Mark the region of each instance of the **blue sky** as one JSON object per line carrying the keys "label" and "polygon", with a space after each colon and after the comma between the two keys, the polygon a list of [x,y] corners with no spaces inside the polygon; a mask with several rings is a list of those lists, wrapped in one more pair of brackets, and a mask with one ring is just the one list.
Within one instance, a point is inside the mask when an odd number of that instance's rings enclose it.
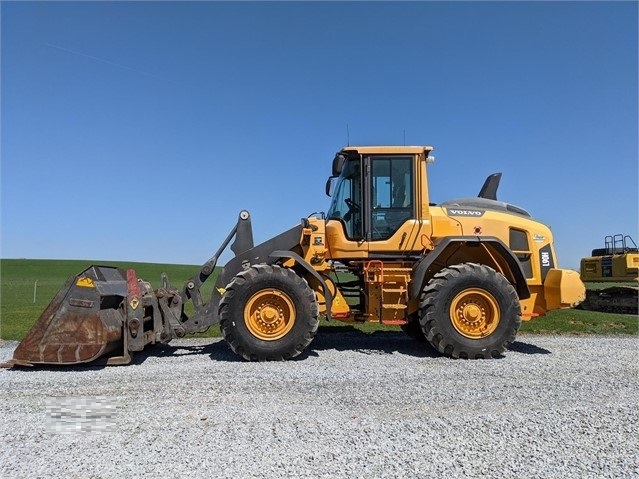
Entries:
{"label": "blue sky", "polygon": [[498,198],[527,209],[538,219],[552,226],[561,267],[578,268],[579,258],[600,246],[606,234],[627,233],[638,239],[638,143],[637,2],[463,2],[349,3],[105,2],[25,3],[1,2],[1,257],[61,258],[199,264],[207,260],[227,234],[242,208],[252,211],[255,241],[263,241],[297,223],[301,217],[329,207],[324,187],[334,153],[347,143],[347,124],[352,144],[403,144],[433,144],[437,161],[429,170],[432,201],[476,195],[488,173],[504,172]]}

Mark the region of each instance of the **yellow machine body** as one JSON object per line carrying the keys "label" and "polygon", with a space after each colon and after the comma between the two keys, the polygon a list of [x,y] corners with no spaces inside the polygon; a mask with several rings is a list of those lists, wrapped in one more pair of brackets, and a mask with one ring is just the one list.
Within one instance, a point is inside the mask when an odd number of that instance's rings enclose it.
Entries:
{"label": "yellow machine body", "polygon": [[[529,290],[529,297],[521,298],[522,319],[527,320],[545,314],[548,310],[571,307],[583,300],[585,288],[577,272],[557,269],[552,234],[548,227],[532,219],[524,210],[493,200],[481,199],[476,201],[460,200],[437,205],[430,202],[426,169],[432,147],[421,147],[351,147],[343,149],[340,154],[370,159],[367,166],[369,173],[375,169],[375,161],[392,161],[396,158],[407,158],[405,169],[410,175],[411,185],[400,185],[404,190],[412,192],[411,196],[406,195],[395,207],[388,199],[396,185],[390,184],[385,206],[369,208],[368,216],[406,213],[406,217],[395,230],[372,239],[370,231],[359,237],[350,237],[344,218],[330,212],[326,219],[309,218],[300,242],[305,260],[321,273],[335,295],[331,311],[332,318],[348,321],[371,321],[402,325],[419,309],[418,298],[409,296],[409,284],[420,280],[419,290],[443,267],[463,263],[475,263],[490,266],[514,284],[521,279],[505,256],[499,241],[516,257],[524,274],[525,287]],[[334,280],[329,277],[335,268],[334,264],[347,265],[346,270],[358,277],[363,288],[359,311],[351,311]],[[414,269],[417,262],[435,251],[444,241],[451,238],[460,239],[437,251],[436,258],[424,277],[414,278]],[[373,177],[369,181],[392,182],[385,177],[380,180]],[[374,226],[375,220],[369,218],[369,225]]]}

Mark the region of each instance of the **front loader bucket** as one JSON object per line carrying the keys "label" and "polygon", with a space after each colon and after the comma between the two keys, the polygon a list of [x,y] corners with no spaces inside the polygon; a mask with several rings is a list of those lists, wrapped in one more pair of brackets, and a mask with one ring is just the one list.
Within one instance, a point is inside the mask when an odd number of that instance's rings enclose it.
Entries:
{"label": "front loader bucket", "polygon": [[67,281],[14,352],[13,359],[2,366],[45,364],[67,365],[91,362],[116,350],[116,357],[109,358],[109,364],[126,364],[130,361],[123,329],[126,319],[127,298],[129,289],[127,277],[137,285],[137,278],[132,270],[125,271],[118,268],[93,265]]}
{"label": "front loader bucket", "polygon": [[[297,244],[302,227],[296,227],[254,249],[250,217],[248,211],[241,211],[237,223],[218,250],[184,286],[181,291],[170,284],[166,275],[162,273],[162,286],[154,290],[150,283],[139,279],[133,269],[126,270],[115,267],[92,265],[68,281],[51,302],[14,352],[12,359],[0,365],[2,367],[44,365],[70,365],[91,362],[107,356],[106,365],[127,364],[131,362],[131,354],[143,350],[146,346],[161,343],[167,344],[173,339],[189,334],[202,332],[219,322],[218,309],[221,291],[228,281],[244,268],[245,262],[266,261],[269,254],[283,245]],[[238,256],[224,268],[217,285],[210,302],[204,302],[200,290],[202,284],[215,270],[217,259],[235,237],[231,248]],[[190,317],[184,312],[185,301],[191,301],[196,313]]]}

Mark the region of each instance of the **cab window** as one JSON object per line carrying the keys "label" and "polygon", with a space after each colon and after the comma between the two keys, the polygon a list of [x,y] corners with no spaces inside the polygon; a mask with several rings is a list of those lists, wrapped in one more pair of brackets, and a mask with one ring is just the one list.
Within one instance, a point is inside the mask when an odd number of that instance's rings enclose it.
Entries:
{"label": "cab window", "polygon": [[393,235],[406,220],[414,217],[413,193],[412,188],[413,182],[412,157],[371,157],[371,241],[387,239]]}
{"label": "cab window", "polygon": [[360,161],[352,160],[345,164],[337,181],[334,192],[332,196],[332,202],[327,214],[328,219],[340,220],[344,226],[346,237],[352,240],[359,240],[363,238],[361,178],[361,170]]}

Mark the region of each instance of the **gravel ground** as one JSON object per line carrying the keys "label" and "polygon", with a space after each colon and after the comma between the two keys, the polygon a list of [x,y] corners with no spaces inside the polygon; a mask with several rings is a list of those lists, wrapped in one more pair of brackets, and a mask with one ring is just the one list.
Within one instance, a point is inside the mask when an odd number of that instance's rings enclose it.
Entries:
{"label": "gravel ground", "polygon": [[[157,346],[135,357],[135,364],[124,367],[21,370],[0,370],[1,415],[0,478],[41,478],[218,477],[223,478],[280,477],[382,477],[617,478],[639,477],[638,384],[637,337],[587,337],[522,335],[505,356],[494,360],[472,361],[446,359],[399,333],[382,332],[371,335],[356,333],[320,334],[299,360],[277,363],[249,363],[238,360],[222,341],[214,339],[176,340],[168,346]],[[81,398],[102,396],[115,405],[114,431],[62,434],[49,432],[51,417],[46,405],[58,396]],[[0,344],[0,361],[10,358],[16,342]]]}

